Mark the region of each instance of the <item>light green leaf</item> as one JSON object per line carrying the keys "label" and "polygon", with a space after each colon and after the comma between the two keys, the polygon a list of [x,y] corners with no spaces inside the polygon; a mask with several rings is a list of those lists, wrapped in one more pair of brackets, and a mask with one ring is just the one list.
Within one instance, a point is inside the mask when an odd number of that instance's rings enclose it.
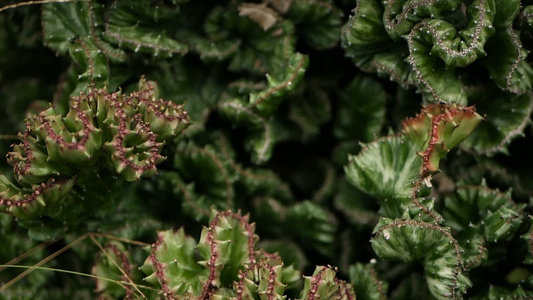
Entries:
{"label": "light green leaf", "polygon": [[371,263],[367,264],[358,263],[354,265],[351,265],[349,271],[350,281],[354,288],[359,299],[378,300],[383,300],[387,299],[387,295],[388,283],[379,279],[377,273],[375,269],[375,265]]}
{"label": "light green leaf", "polygon": [[406,262],[420,262],[424,266],[427,283],[432,295],[438,299],[446,300],[450,297],[460,299],[466,291],[472,284],[463,271],[462,249],[452,235],[450,230],[434,224],[412,220],[406,220],[382,218],[374,230],[374,236],[371,241],[375,253],[384,260],[398,260]]}
{"label": "light green leaf", "polygon": [[355,299],[355,294],[351,285],[344,282],[336,278],[336,270],[332,269],[331,267],[317,266],[312,276],[305,276],[305,282],[304,287],[300,295],[299,300],[310,299],[327,299],[336,300]]}
{"label": "light green leaf", "polygon": [[422,160],[416,154],[419,148],[415,143],[411,142],[408,138],[400,136],[388,136],[366,145],[357,156],[349,156],[349,162],[345,169],[348,182],[368,194],[378,199],[382,207],[382,212],[387,216],[394,216],[399,217],[403,212],[402,206],[410,202],[415,184],[419,178],[419,171],[422,165]]}
{"label": "light green leaf", "polygon": [[337,229],[337,225],[332,215],[318,205],[308,201],[305,201],[290,207],[287,213],[286,219],[286,223],[291,232],[301,241],[314,241],[308,245],[317,251],[325,255],[333,255],[333,243]]}

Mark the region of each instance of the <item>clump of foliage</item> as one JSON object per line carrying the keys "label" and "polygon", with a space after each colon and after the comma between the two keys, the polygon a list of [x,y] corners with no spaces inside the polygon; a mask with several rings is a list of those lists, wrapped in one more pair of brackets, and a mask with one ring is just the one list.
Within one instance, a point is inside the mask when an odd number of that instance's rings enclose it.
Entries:
{"label": "clump of foliage", "polygon": [[533,194],[530,154],[533,68],[528,53],[532,45],[533,3],[527,0],[471,0],[377,1],[298,0],[251,2],[89,0],[6,3],[0,5],[0,152],[7,154],[0,177],[0,294],[7,299],[190,299],[530,299],[533,295],[533,232],[530,199]]}
{"label": "clump of foliage", "polygon": [[[302,276],[293,266],[285,266],[278,254],[270,254],[263,249],[255,250],[257,237],[254,233],[254,224],[249,224],[247,217],[227,211],[218,213],[213,212],[209,227],[203,227],[200,242],[195,245],[194,239],[185,235],[183,228],[177,231],[169,230],[159,232],[157,241],[150,246],[149,253],[143,265],[139,268],[146,276],[143,280],[147,283],[157,287],[158,293],[169,299],[178,299],[182,297],[190,297],[204,299],[218,298],[227,299],[285,299],[284,292],[287,286],[295,286]],[[350,284],[336,278],[336,271],[330,267],[317,266],[313,275],[305,278],[305,284],[300,293],[300,299],[326,298],[331,299],[355,299],[355,295]],[[108,256],[96,262],[92,272],[98,275],[112,276],[118,278],[125,276],[131,281],[142,277],[131,276],[135,269],[128,259],[128,253],[121,251],[122,246],[112,244],[108,246],[113,256]],[[125,289],[119,286],[112,286],[98,280],[97,289],[104,298],[131,297],[137,292],[147,298],[156,298],[156,294],[152,295],[145,295],[136,287],[136,291],[130,286]],[[119,259],[120,265],[113,264],[112,261]]]}
{"label": "clump of foliage", "polygon": [[18,188],[2,175],[3,184],[0,191],[1,195],[0,206],[2,210],[22,219],[27,219],[44,214],[54,213],[72,187],[75,177],[94,176],[98,171],[85,174],[86,170],[90,170],[96,165],[103,165],[99,162],[103,156],[108,166],[113,168],[128,181],[138,180],[142,176],[150,176],[156,173],[156,167],[164,158],[160,153],[164,141],[181,133],[189,124],[189,119],[181,105],[156,99],[155,87],[141,78],[139,92],[134,92],[125,97],[119,93],[108,94],[105,90],[97,90],[89,89],[89,93],[71,99],[70,110],[64,118],[51,107],[37,115],[31,116],[26,122],[26,131],[19,136],[22,142],[13,146],[13,151],[8,153],[8,163],[13,166],[14,177],[18,183],[27,186],[26,190]]}

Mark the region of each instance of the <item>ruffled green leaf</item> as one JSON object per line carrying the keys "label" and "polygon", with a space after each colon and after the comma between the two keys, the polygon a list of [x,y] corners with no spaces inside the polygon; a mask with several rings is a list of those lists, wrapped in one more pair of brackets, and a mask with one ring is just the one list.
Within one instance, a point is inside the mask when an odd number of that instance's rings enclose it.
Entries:
{"label": "ruffled green leaf", "polygon": [[374,230],[374,236],[371,241],[375,253],[384,260],[398,260],[406,262],[420,262],[424,266],[427,283],[432,295],[438,299],[447,299],[451,297],[460,300],[472,284],[463,271],[462,249],[451,234],[450,230],[434,224],[412,220],[394,220],[386,218],[382,218]]}
{"label": "ruffled green leaf", "polygon": [[274,11],[261,5],[247,4],[242,4],[238,7],[233,6],[225,7],[217,7],[211,11],[205,20],[205,30],[207,37],[215,42],[214,46],[222,40],[239,41],[238,49],[230,58],[229,70],[234,71],[247,71],[257,75],[263,75],[268,72],[272,72],[272,68],[276,68],[283,67],[282,63],[287,60],[290,54],[294,53],[294,48],[295,40],[293,35],[295,30],[293,23],[287,20],[281,20]]}
{"label": "ruffled green leaf", "polygon": [[275,68],[271,75],[267,74],[268,87],[264,90],[258,93],[251,93],[249,99],[250,104],[249,106],[257,110],[259,113],[268,115],[278,106],[282,96],[293,91],[298,84],[302,79],[309,62],[308,57],[299,53],[292,53],[284,63],[286,67],[282,68]]}
{"label": "ruffled green leaf", "polygon": [[[413,52],[425,52],[417,47],[424,46],[431,50],[425,55],[436,55],[442,60],[447,68],[454,67],[464,67],[470,64],[477,59],[486,55],[483,49],[487,40],[494,32],[493,22],[495,10],[495,4],[493,0],[476,0],[469,5],[466,11],[466,17],[468,20],[468,26],[457,33],[452,24],[436,19],[424,21],[412,29],[407,39],[410,49],[411,57],[416,64],[418,56]],[[457,5],[460,1],[448,1],[448,3],[453,2],[452,7]],[[423,12],[426,8],[420,7]]]}
{"label": "ruffled green leaf", "polygon": [[419,171],[422,165],[422,162],[415,152],[420,149],[412,142],[408,138],[399,136],[388,136],[380,139],[369,144],[356,156],[349,156],[349,163],[345,168],[348,182],[368,194],[378,199],[382,207],[382,213],[388,216],[400,216],[403,212],[401,206],[409,202],[412,195],[415,184],[419,177]]}
{"label": "ruffled green leaf", "polygon": [[332,215],[318,205],[308,201],[304,201],[289,208],[286,218],[287,227],[299,240],[306,241],[314,241],[311,245],[313,249],[325,255],[333,255],[333,243],[337,229],[337,225]]}
{"label": "ruffled green leaf", "polygon": [[496,190],[489,189],[483,182],[481,186],[471,186],[467,185],[459,187],[456,193],[446,198],[445,203],[446,209],[443,213],[447,223],[455,230],[460,231],[466,230],[469,227],[479,225],[479,233],[484,235],[485,239],[489,242],[496,242],[502,238],[509,238],[518,228],[521,223],[524,205],[518,205],[513,202],[509,193],[503,194]]}
{"label": "ruffled green leaf", "polygon": [[486,49],[488,57],[483,62],[489,73],[493,81],[497,84],[500,89],[517,94],[522,94],[527,92],[531,89],[533,80],[533,70],[528,62],[525,60],[528,55],[528,50],[524,48],[520,40],[518,32],[509,25],[507,28],[498,30],[494,36],[487,42]]}
{"label": "ruffled green leaf", "polygon": [[202,207],[209,210],[209,206],[214,205],[216,206],[225,205],[221,208],[232,208],[234,200],[234,194],[233,185],[235,177],[228,167],[229,162],[220,156],[220,152],[209,145],[203,148],[190,144],[182,144],[177,150],[174,159],[174,165],[183,180],[187,183],[193,183],[196,197],[191,198],[196,202],[195,198],[201,195],[206,198],[206,203],[197,203]]}
{"label": "ruffled green leaf", "polygon": [[307,44],[316,49],[323,49],[330,48],[336,45],[339,39],[341,28],[341,18],[344,13],[335,7],[332,1],[317,0],[313,1],[307,1],[297,0],[291,2],[288,10],[285,14],[286,17],[295,23],[297,33],[301,34],[305,40]]}
{"label": "ruffled green leaf", "polygon": [[486,116],[486,121],[481,123],[478,129],[472,133],[471,137],[465,140],[462,146],[468,149],[472,149],[479,154],[492,155],[500,152],[507,153],[507,147],[512,140],[523,135],[523,131],[530,122],[530,116],[533,109],[533,99],[530,93],[519,95],[515,95],[498,91],[489,87],[480,87],[471,90],[471,96],[468,97],[476,100],[476,109],[482,114]]}
{"label": "ruffled green leaf", "polygon": [[136,52],[143,52],[152,54],[154,57],[161,56],[165,56],[170,57],[174,54],[184,54],[187,50],[187,46],[175,40],[166,33],[164,29],[164,24],[158,24],[160,20],[175,18],[178,14],[172,12],[177,10],[167,7],[159,7],[153,8],[147,3],[132,1],[121,1],[114,4],[110,9],[108,19],[106,23],[105,34],[106,39],[116,44],[121,48],[123,47]]}
{"label": "ruffled green leaf", "polygon": [[[421,114],[414,118],[409,118],[403,122],[403,135],[384,137],[365,146],[358,155],[349,157],[349,164],[344,168],[349,182],[366,193],[378,199],[381,205],[381,213],[387,216],[398,217],[402,215],[406,207],[411,207],[410,212],[416,214],[421,211],[437,220],[442,219],[430,209],[433,205],[430,199],[420,198],[430,194],[426,188],[431,186],[429,180],[432,174],[438,170],[439,162],[448,152],[470,134],[480,121],[481,118],[472,107],[466,108],[462,107],[442,105],[430,105],[422,110]],[[422,161],[417,155],[421,155]],[[426,205],[420,204],[425,201]]]}
{"label": "ruffled green leaf", "polygon": [[283,60],[273,67],[273,74],[267,74],[268,86],[263,90],[258,92],[250,93],[248,103],[240,99],[233,99],[224,101],[220,105],[220,111],[223,116],[238,124],[245,125],[251,128],[250,144],[253,151],[252,155],[252,159],[255,163],[260,164],[268,160],[271,156],[273,147],[276,141],[271,122],[267,118],[278,106],[284,97],[289,93],[293,91],[303,77],[308,64],[308,60],[307,56],[297,53],[291,53],[287,60]]}
{"label": "ruffled green leaf", "polygon": [[496,12],[494,18],[494,28],[499,29],[505,28],[512,24],[515,19],[517,18],[520,12],[521,4],[521,0],[511,0],[507,1],[497,0],[495,1],[496,7]]}
{"label": "ruffled green leaf", "polygon": [[446,1],[440,1],[436,2],[432,1],[426,3],[410,2],[408,1],[404,2],[390,3],[386,2],[382,4],[385,6],[384,19],[384,23],[388,33],[393,39],[397,40],[401,36],[410,32],[417,23],[427,18],[442,18],[459,7],[462,1],[454,0],[448,0]]}
{"label": "ruffled green leaf", "polygon": [[[495,7],[493,0],[478,0],[471,3],[467,10],[466,16],[468,20],[467,28],[457,32],[452,24],[442,20],[434,19],[427,19],[417,24],[410,32],[407,38],[410,53],[408,60],[415,73],[422,90],[436,100],[451,103],[458,103],[463,105],[467,104],[466,95],[459,80],[455,75],[453,68],[467,66],[479,58],[486,56],[484,46],[488,38],[495,32],[492,25]],[[450,8],[457,5],[458,1],[449,1],[454,3]]]}
{"label": "ruffled green leaf", "polygon": [[351,265],[349,271],[350,281],[354,288],[359,298],[359,299],[378,300],[382,300],[387,299],[387,295],[388,283],[379,279],[373,263],[367,264],[358,263],[354,265]]}
{"label": "ruffled green leaf", "polygon": [[408,50],[404,44],[393,41],[389,36],[385,28],[383,21],[384,8],[380,1],[359,1],[348,22],[344,25],[341,36],[342,44],[348,57],[351,57],[356,65],[363,70],[369,72],[376,72],[383,77],[388,77],[405,87],[413,85],[416,81],[415,75],[411,67],[405,60],[408,54]]}
{"label": "ruffled green leaf", "polygon": [[487,243],[484,235],[479,233],[480,231],[480,225],[469,224],[469,228],[461,231],[457,236],[457,241],[461,246],[464,251],[462,255],[464,261],[464,265],[463,269],[466,271],[475,268],[479,266],[487,260],[489,254],[487,248]]}
{"label": "ruffled green leaf", "polygon": [[333,132],[336,137],[340,139],[348,139],[369,142],[375,139],[380,133],[384,122],[385,112],[385,105],[387,96],[381,85],[376,81],[368,77],[364,77],[359,75],[347,86],[346,90],[341,93],[340,97],[341,101],[337,111],[337,115]]}
{"label": "ruffled green leaf", "polygon": [[[346,24],[342,33],[343,45],[348,56],[353,57],[355,64],[366,71],[376,72],[381,76],[388,77],[406,87],[413,85],[417,86],[428,100],[466,105],[468,101],[466,74],[470,77],[474,73],[462,68],[478,62],[488,69],[492,79],[500,88],[517,93],[523,93],[529,89],[533,75],[530,67],[525,61],[527,53],[523,47],[518,33],[511,25],[516,17],[520,5],[519,1],[475,0],[467,4],[460,1],[433,1],[421,3],[408,1],[404,2],[380,2],[368,0],[359,2],[354,11],[354,15]],[[401,41],[400,36],[405,38],[407,45]]]}
{"label": "ruffled green leaf", "polygon": [[44,34],[44,41],[48,46],[62,54],[66,54],[75,45],[76,39],[82,39],[85,43],[92,41],[91,36],[91,25],[91,16],[92,12],[88,2],[65,3],[67,4],[57,3],[51,3],[44,5],[42,14]]}
{"label": "ruffled green leaf", "polygon": [[73,2],[71,3],[50,3],[43,6],[42,15],[44,42],[45,44],[60,54],[64,54],[68,53],[74,62],[78,64],[80,71],[78,77],[79,82],[76,88],[75,92],[86,91],[88,83],[93,84],[97,87],[102,87],[107,84],[110,73],[108,63],[108,59],[122,62],[125,60],[125,54],[101,39],[103,22],[102,17],[102,5],[90,2]]}
{"label": "ruffled green leaf", "polygon": [[262,163],[266,161],[271,157],[274,145],[277,140],[272,128],[272,124],[251,109],[240,99],[234,99],[232,100],[226,101],[220,106],[222,115],[231,120],[237,124],[244,125],[251,129],[252,133],[248,139],[250,147],[252,151],[252,160],[257,163]]}
{"label": "ruffled green leaf", "polygon": [[353,14],[343,28],[341,37],[342,41],[342,45],[345,49],[347,55],[354,59],[356,65],[364,70],[375,70],[373,64],[375,52],[387,52],[391,47],[390,39],[383,25],[383,17],[384,9],[379,0],[372,0],[370,1],[359,1],[353,12]]}

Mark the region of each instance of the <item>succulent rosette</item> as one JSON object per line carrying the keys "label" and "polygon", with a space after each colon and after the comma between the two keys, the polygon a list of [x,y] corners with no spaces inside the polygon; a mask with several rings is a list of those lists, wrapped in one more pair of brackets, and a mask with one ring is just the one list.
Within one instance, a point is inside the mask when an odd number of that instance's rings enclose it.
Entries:
{"label": "succulent rosette", "polygon": [[0,206],[2,210],[23,219],[50,214],[59,206],[68,193],[82,168],[107,167],[112,168],[127,181],[133,181],[143,177],[154,175],[157,171],[156,166],[164,160],[160,153],[164,141],[177,136],[190,124],[189,118],[182,106],[156,98],[156,85],[142,78],[139,85],[139,90],[126,96],[121,93],[109,93],[102,89],[89,88],[89,92],[72,98],[69,111],[64,118],[52,107],[28,119],[25,132],[19,136],[22,142],[13,146],[13,151],[8,154],[8,161],[13,167],[15,180],[22,186],[18,187],[2,175],[2,184]]}
{"label": "succulent rosette", "polygon": [[[523,122],[530,117],[532,104],[530,92],[533,78],[533,70],[527,60],[527,51],[523,45],[523,40],[529,41],[529,36],[521,34],[522,28],[518,22],[521,6],[520,1],[498,1],[490,0],[468,1],[392,1],[360,0],[345,26],[342,33],[342,45],[357,66],[365,71],[387,77],[405,87],[415,87],[428,102],[455,103],[462,105],[478,105],[478,112],[489,117],[486,125],[481,126],[472,142],[465,144],[466,148],[485,154],[505,152],[509,141],[524,130]],[[487,106],[487,97],[495,93],[501,102],[497,109]],[[500,126],[500,119],[505,120],[507,126]],[[491,90],[490,95],[477,92]]]}

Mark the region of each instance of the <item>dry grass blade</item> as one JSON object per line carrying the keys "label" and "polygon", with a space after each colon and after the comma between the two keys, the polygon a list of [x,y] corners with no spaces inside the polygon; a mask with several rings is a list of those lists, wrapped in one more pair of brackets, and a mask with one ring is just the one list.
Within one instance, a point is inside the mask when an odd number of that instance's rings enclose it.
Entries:
{"label": "dry grass blade", "polygon": [[[37,252],[43,249],[56,242],[55,239],[54,241],[50,241],[44,242],[33,248],[13,259],[3,264],[4,266],[14,265],[22,261],[31,256]],[[6,269],[8,267],[0,267],[0,272]]]}
{"label": "dry grass blade", "polygon": [[32,272],[39,267],[40,267],[64,252],[68,250],[85,239],[89,234],[85,234],[66,246],[48,256],[39,262],[32,266],[27,269],[27,270],[20,274],[16,277],[8,282],[4,285],[0,287],[0,293],[3,292],[12,285],[20,280]]}
{"label": "dry grass blade", "polygon": [[85,1],[89,1],[87,0],[37,0],[33,1],[28,1],[10,4],[0,7],[0,12],[4,11],[5,10],[19,7],[29,5],[44,4],[48,3],[61,2],[68,2]]}

